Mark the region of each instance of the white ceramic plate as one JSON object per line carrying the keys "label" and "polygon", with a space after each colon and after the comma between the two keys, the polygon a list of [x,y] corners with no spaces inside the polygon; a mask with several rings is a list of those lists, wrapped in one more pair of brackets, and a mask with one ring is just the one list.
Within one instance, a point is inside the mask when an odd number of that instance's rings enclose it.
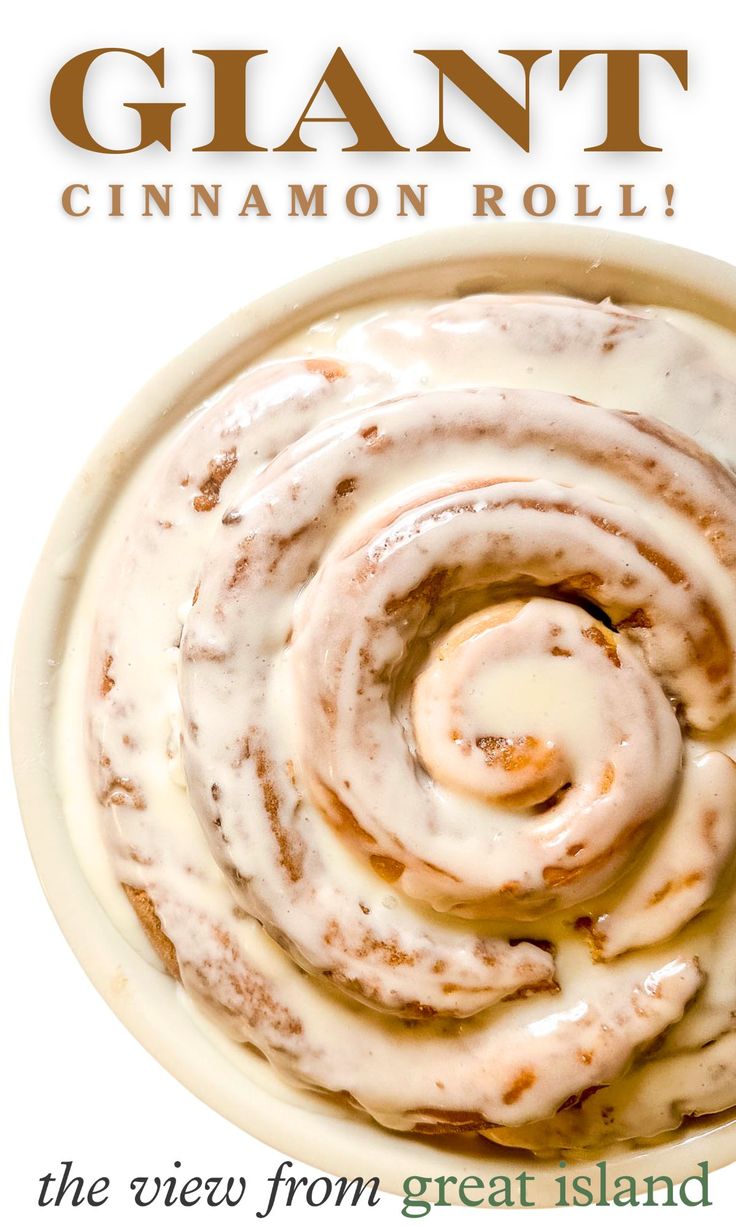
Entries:
{"label": "white ceramic plate", "polygon": [[[736,331],[736,269],[708,257],[648,240],[588,228],[525,223],[492,225],[443,231],[399,242],[329,267],[278,290],[230,317],[169,365],[140,392],[105,437],[74,484],[54,524],[28,595],[17,640],[12,708],[13,754],[21,809],[38,873],[60,926],[91,980],[130,1030],[161,1063],[201,1099],[248,1132],[295,1157],[338,1174],[379,1176],[384,1189],[399,1191],[408,1175],[516,1175],[522,1168],[534,1173],[536,1203],[552,1202],[560,1168],[468,1138],[440,1140],[393,1135],[324,1097],[287,1086],[258,1055],[235,1045],[195,1017],[172,980],[150,963],[131,929],[132,942],[111,919],[82,870],[66,825],[55,771],[52,714],[57,674],[81,578],[115,498],[156,440],[202,400],[291,333],[335,311],[375,299],[463,294],[485,290],[554,292],[687,309]],[[705,1120],[661,1145],[607,1156],[609,1173],[688,1175],[706,1158],[712,1169],[736,1159],[736,1119]]]}

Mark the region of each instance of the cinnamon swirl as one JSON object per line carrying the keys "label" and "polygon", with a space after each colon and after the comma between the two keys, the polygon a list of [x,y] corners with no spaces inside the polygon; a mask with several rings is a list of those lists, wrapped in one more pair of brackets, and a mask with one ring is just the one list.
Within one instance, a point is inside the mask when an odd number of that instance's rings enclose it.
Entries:
{"label": "cinnamon swirl", "polygon": [[115,873],[169,975],[237,1040],[253,1045],[290,1078],[341,1097],[390,1129],[420,1132],[480,1131],[498,1143],[544,1152],[582,1150],[671,1132],[692,1116],[736,1107],[736,898],[732,887],[736,840],[736,481],[733,470],[736,382],[686,318],[564,298],[486,294],[440,303],[398,303],[322,323],[239,377],[169,434],[119,512],[96,596],[86,692],[86,758]]}

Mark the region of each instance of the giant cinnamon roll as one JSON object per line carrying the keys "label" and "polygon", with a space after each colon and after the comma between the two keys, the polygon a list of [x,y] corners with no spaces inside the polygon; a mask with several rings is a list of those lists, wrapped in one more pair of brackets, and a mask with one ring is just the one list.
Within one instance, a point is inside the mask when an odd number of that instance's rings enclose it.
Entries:
{"label": "giant cinnamon roll", "polygon": [[698,332],[663,314],[549,297],[482,295],[439,304],[398,304],[317,325],[268,362],[245,372],[168,437],[119,517],[90,639],[86,723],[89,767],[116,874],[168,973],[235,1038],[256,1047],[289,1077],[339,1096],[389,1128],[425,1132],[480,1131],[501,1143],[540,1150],[586,1149],[671,1131],[688,1117],[736,1106],[735,846],[736,482],[732,470],[736,386]]}

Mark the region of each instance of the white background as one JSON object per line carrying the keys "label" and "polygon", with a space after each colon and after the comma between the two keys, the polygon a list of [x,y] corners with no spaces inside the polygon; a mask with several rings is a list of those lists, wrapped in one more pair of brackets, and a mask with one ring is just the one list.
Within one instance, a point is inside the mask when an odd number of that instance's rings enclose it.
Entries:
{"label": "white background", "polygon": [[[115,7],[89,0],[13,5],[15,30],[6,32],[2,82],[5,137],[3,162],[5,356],[2,665],[9,686],[10,647],[25,587],[56,507],[92,445],[147,376],[226,314],[280,283],[337,257],[427,228],[471,220],[473,181],[504,184],[511,217],[519,219],[521,189],[540,180],[554,186],[560,199],[553,220],[572,221],[573,183],[588,182],[603,208],[598,223],[673,241],[735,261],[732,30],[715,0],[598,6],[571,0],[518,0],[508,7],[471,0],[377,0],[361,6],[324,0],[273,0],[257,8],[219,0],[198,3],[130,0]],[[222,1120],[183,1089],[139,1047],[92,989],[56,927],[27,854],[7,760],[3,758],[3,819],[3,1123],[7,1126],[0,1200],[8,1221],[132,1220],[122,1193],[136,1173],[170,1174],[176,1158],[187,1175],[245,1174],[253,1185],[250,1206],[260,1202],[279,1155]],[[192,48],[268,48],[250,74],[250,138],[269,146],[286,139],[337,44],[350,56],[400,143],[416,148],[435,134],[435,72],[412,48],[463,48],[518,93],[519,68],[496,53],[502,48],[685,47],[690,51],[690,91],[685,95],[665,64],[647,64],[644,91],[644,135],[665,148],[661,154],[609,155],[582,152],[602,139],[604,126],[601,64],[582,65],[561,95],[556,88],[556,55],[535,68],[532,152],[527,156],[449,89],[446,127],[472,153],[364,155],[338,153],[345,125],[311,127],[319,154],[193,155],[191,147],[209,140],[208,65],[190,54]],[[75,150],[55,132],[48,113],[48,88],[59,65],[82,49],[114,45],[168,53],[165,98],[188,103],[175,119],[174,153],[157,149],[126,157],[102,157]],[[90,94],[101,140],[133,140],[135,116],[120,109],[121,100],[157,98],[144,68],[130,62],[93,80]],[[114,1186],[104,1209],[37,1208],[38,1178],[67,1158],[86,1176],[109,1175]],[[286,218],[287,183],[327,182],[330,215],[324,220]],[[185,186],[192,181],[223,183],[223,217],[192,219]],[[140,218],[140,182],[175,184],[173,216],[168,220]],[[429,183],[429,213],[424,220],[396,218],[394,183]],[[344,187],[362,180],[381,187],[381,208],[364,221],[346,215]],[[138,1209],[150,1223],[252,1217],[252,1210]],[[70,181],[90,184],[93,210],[75,222],[60,211],[59,192]],[[618,219],[617,183],[636,182],[645,217]],[[260,183],[272,217],[236,217],[249,183]],[[361,1220],[400,1222],[400,1202],[387,1194],[378,1209],[339,1211]],[[736,1192],[736,1166],[712,1177],[715,1212],[728,1206]],[[106,218],[105,183],[124,182],[128,215]],[[665,183],[675,184],[675,216],[664,217]],[[661,1221],[685,1210],[647,1209],[648,1220]],[[467,1217],[469,1210],[443,1210],[443,1221]]]}

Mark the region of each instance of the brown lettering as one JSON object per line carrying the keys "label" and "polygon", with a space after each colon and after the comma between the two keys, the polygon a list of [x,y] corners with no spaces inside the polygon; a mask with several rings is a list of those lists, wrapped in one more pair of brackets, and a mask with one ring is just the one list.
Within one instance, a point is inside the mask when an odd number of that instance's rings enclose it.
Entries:
{"label": "brown lettering", "polygon": [[482,184],[474,184],[475,196],[475,207],[473,215],[479,217],[491,214],[501,218],[506,215],[499,203],[504,193],[502,187],[498,185]]}
{"label": "brown lettering", "polygon": [[266,50],[197,50],[193,53],[207,58],[212,62],[214,71],[214,128],[212,137],[208,144],[197,147],[194,151],[239,152],[250,151],[264,151],[264,147],[251,143],[246,133],[246,76],[248,63],[255,57],[267,54]]}
{"label": "brown lettering", "polygon": [[[343,50],[338,47],[313,92],[296,125],[287,139],[276,151],[300,152],[315,151],[315,147],[307,144],[301,139],[301,129],[304,123],[348,123],[357,137],[355,144],[343,147],[343,151],[376,152],[406,151],[406,147],[399,145],[393,137]],[[329,89],[342,113],[339,117],[311,115],[310,110],[323,86]]]}
{"label": "brown lettering", "polygon": [[159,142],[168,151],[171,147],[171,120],[174,112],[183,107],[184,103],[123,103],[125,107],[136,111],[140,118],[140,136],[139,143],[126,149],[112,149],[98,143],[91,134],[87,125],[84,107],[84,91],[87,75],[93,63],[102,56],[113,53],[132,56],[146,64],[160,86],[164,87],[164,48],[148,56],[126,48],[100,48],[80,54],[68,61],[58,72],[52,84],[50,96],[50,109],[56,127],[65,138],[79,147],[92,152],[115,154],[137,152]]}
{"label": "brown lettering", "polygon": [[203,184],[192,184],[192,217],[201,217],[200,205],[204,206],[210,215],[215,217],[219,215],[219,196],[222,184],[211,184],[209,189]]}
{"label": "brown lettering", "polygon": [[659,57],[669,64],[683,89],[688,89],[688,56],[686,50],[600,50],[561,50],[559,60],[559,89],[563,89],[577,65],[591,56],[602,55],[606,57],[607,73],[607,132],[605,140],[600,144],[586,148],[586,151],[632,152],[637,151],[661,151],[661,147],[644,143],[640,134],[640,65],[642,56],[649,55]]}
{"label": "brown lettering", "polygon": [[252,184],[245,199],[242,207],[238,215],[246,218],[251,210],[255,211],[256,215],[265,217],[270,216],[270,212],[266,205],[262,192],[257,184]]}
{"label": "brown lettering", "polygon": [[[550,215],[556,207],[556,194],[550,185],[540,183],[528,186],[523,195],[523,203],[525,211],[530,215],[536,217],[542,217]],[[541,207],[536,204],[538,195],[542,197]]]}
{"label": "brown lettering", "polygon": [[123,184],[109,184],[110,196],[110,208],[108,216],[113,217],[123,217],[123,213],[122,200]]}
{"label": "brown lettering", "polygon": [[80,191],[89,197],[89,185],[76,183],[69,185],[62,191],[61,202],[64,212],[73,217],[81,217],[86,215],[90,210],[89,204],[85,205],[82,209],[74,209],[73,198],[75,192]]}
{"label": "brown lettering", "polygon": [[470,147],[457,144],[448,137],[444,127],[445,106],[444,87],[446,77],[489,118],[519,146],[528,152],[530,147],[530,71],[538,60],[550,54],[550,50],[530,51],[501,51],[500,54],[509,56],[517,60],[524,70],[525,89],[524,102],[519,102],[501,86],[463,50],[440,50],[434,51],[416,50],[415,54],[423,56],[435,65],[439,72],[438,95],[438,129],[432,141],[420,147],[420,151],[468,151]]}
{"label": "brown lettering", "polygon": [[290,184],[290,205],[289,216],[307,216],[310,212],[315,216],[322,217],[326,216],[325,201],[326,184],[314,184],[308,196],[302,184]]}
{"label": "brown lettering", "polygon": [[404,217],[409,215],[407,205],[411,207],[415,215],[424,217],[426,210],[426,194],[427,184],[419,184],[414,187],[407,184],[399,184],[399,208],[396,216]]}
{"label": "brown lettering", "polygon": [[[346,205],[349,213],[354,216],[361,217],[372,215],[378,207],[378,193],[371,184],[354,184],[346,191]],[[358,200],[359,193],[363,203],[363,207],[359,207]]]}
{"label": "brown lettering", "polygon": [[155,216],[150,206],[154,204],[159,215],[166,217],[170,216],[170,195],[173,184],[165,184],[160,187],[152,184],[143,184],[144,198],[144,204],[143,217],[150,217]]}
{"label": "brown lettering", "polygon": [[632,184],[621,184],[621,199],[622,207],[619,216],[624,217],[632,217],[643,216],[647,210],[647,206],[645,205],[638,209],[634,208],[633,194],[636,185]]}
{"label": "brown lettering", "polygon": [[590,189],[590,184],[576,184],[577,203],[577,207],[574,215],[578,217],[595,217],[601,214],[602,208],[599,204],[595,209],[590,209],[588,198],[588,193]]}

